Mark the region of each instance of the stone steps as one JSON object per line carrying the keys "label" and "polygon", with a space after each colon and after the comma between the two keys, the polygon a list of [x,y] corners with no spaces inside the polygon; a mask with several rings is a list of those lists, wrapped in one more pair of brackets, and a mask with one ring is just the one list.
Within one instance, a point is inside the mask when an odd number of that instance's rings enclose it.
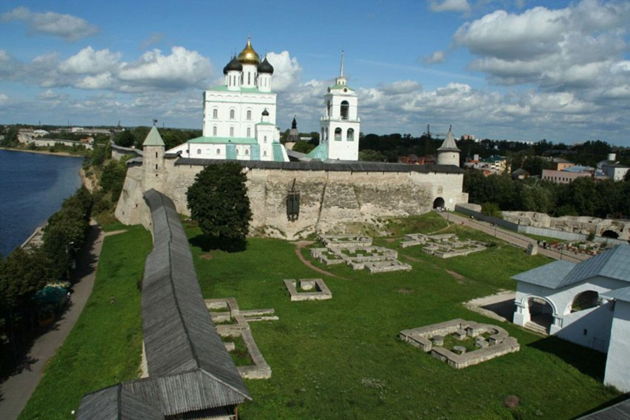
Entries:
{"label": "stone steps", "polygon": [[527,322],[524,327],[530,330],[542,335],[547,336],[549,335],[548,332],[547,328],[536,323],[531,322]]}

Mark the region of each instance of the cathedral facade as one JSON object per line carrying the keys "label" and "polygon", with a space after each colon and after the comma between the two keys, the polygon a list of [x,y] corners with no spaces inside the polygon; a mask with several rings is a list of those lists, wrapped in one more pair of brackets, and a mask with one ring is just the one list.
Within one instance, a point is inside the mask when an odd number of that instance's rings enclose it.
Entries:
{"label": "cathedral facade", "polygon": [[177,154],[181,157],[199,159],[288,161],[286,150],[280,142],[280,135],[276,123],[276,94],[272,92],[272,79],[274,68],[266,58],[262,61],[248,39],[246,47],[223,68],[224,84],[204,91],[203,104],[203,129],[202,136],[188,141],[167,151],[166,154]]}

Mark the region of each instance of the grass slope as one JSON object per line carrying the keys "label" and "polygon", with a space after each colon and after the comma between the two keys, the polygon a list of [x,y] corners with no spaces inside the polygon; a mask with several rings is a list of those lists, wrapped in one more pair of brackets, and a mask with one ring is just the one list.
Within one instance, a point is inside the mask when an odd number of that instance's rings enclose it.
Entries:
{"label": "grass slope", "polygon": [[78,321],[60,349],[50,362],[40,383],[19,418],[24,419],[71,419],[70,411],[77,409],[82,395],[138,376],[141,353],[142,334],[140,310],[140,295],[137,285],[142,275],[145,258],[151,248],[151,235],[141,226],[133,226],[125,233],[105,238],[99,263],[93,291]]}
{"label": "grass slope", "polygon": [[[236,297],[242,309],[274,308],[280,321],[252,323],[251,327],[258,345],[274,372],[271,379],[246,381],[254,400],[239,409],[242,419],[311,418],[570,418],[614,398],[618,393],[600,384],[605,360],[602,354],[553,338],[542,339],[511,324],[501,323],[520,343],[521,351],[461,370],[456,370],[397,339],[398,331],[459,317],[484,322],[497,323],[465,309],[461,303],[474,297],[490,294],[501,288],[514,288],[510,275],[548,262],[544,257],[529,257],[521,250],[496,241],[497,245],[477,254],[444,260],[424,254],[418,247],[398,251],[414,260],[401,258],[413,265],[413,272],[370,274],[365,271],[355,272],[345,266],[323,267],[344,279],[323,276],[334,296],[328,301],[291,303],[282,281],[287,278],[323,277],[298,261],[293,244],[280,240],[251,238],[246,251],[233,253],[212,250],[208,254],[196,246],[192,248],[202,290],[206,298]],[[434,214],[397,223],[394,230],[398,235],[411,232],[453,231],[465,237],[489,241],[494,239],[458,226],[447,227],[442,219]],[[520,397],[521,405],[513,411],[503,406],[504,398],[511,393]],[[383,238],[376,241],[396,249],[398,243]],[[199,234],[198,229],[187,228],[192,239]],[[466,276],[453,276],[447,269]],[[302,255],[311,258],[305,249]]]}

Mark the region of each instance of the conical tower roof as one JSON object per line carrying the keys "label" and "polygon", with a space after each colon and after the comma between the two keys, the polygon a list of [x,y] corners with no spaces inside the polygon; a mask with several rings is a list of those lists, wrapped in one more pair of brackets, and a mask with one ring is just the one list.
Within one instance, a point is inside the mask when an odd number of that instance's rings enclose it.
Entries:
{"label": "conical tower roof", "polygon": [[460,150],[457,146],[454,138],[452,132],[452,126],[450,126],[446,137],[442,144],[437,150],[440,151],[455,151],[460,152]]}
{"label": "conical tower roof", "polygon": [[165,146],[165,144],[158,131],[156,127],[154,125],[149,132],[143,143],[143,146]]}

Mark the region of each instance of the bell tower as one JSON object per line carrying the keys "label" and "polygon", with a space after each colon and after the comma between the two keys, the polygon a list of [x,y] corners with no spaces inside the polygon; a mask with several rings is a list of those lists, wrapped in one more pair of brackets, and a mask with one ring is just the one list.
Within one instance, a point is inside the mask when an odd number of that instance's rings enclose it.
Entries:
{"label": "bell tower", "polygon": [[325,109],[320,121],[321,130],[320,135],[320,143],[326,146],[329,160],[357,161],[358,157],[360,125],[360,119],[358,115],[358,100],[356,92],[347,85],[347,80],[344,74],[344,54],[342,50],[339,75],[335,80],[335,84],[328,88],[325,98]]}

